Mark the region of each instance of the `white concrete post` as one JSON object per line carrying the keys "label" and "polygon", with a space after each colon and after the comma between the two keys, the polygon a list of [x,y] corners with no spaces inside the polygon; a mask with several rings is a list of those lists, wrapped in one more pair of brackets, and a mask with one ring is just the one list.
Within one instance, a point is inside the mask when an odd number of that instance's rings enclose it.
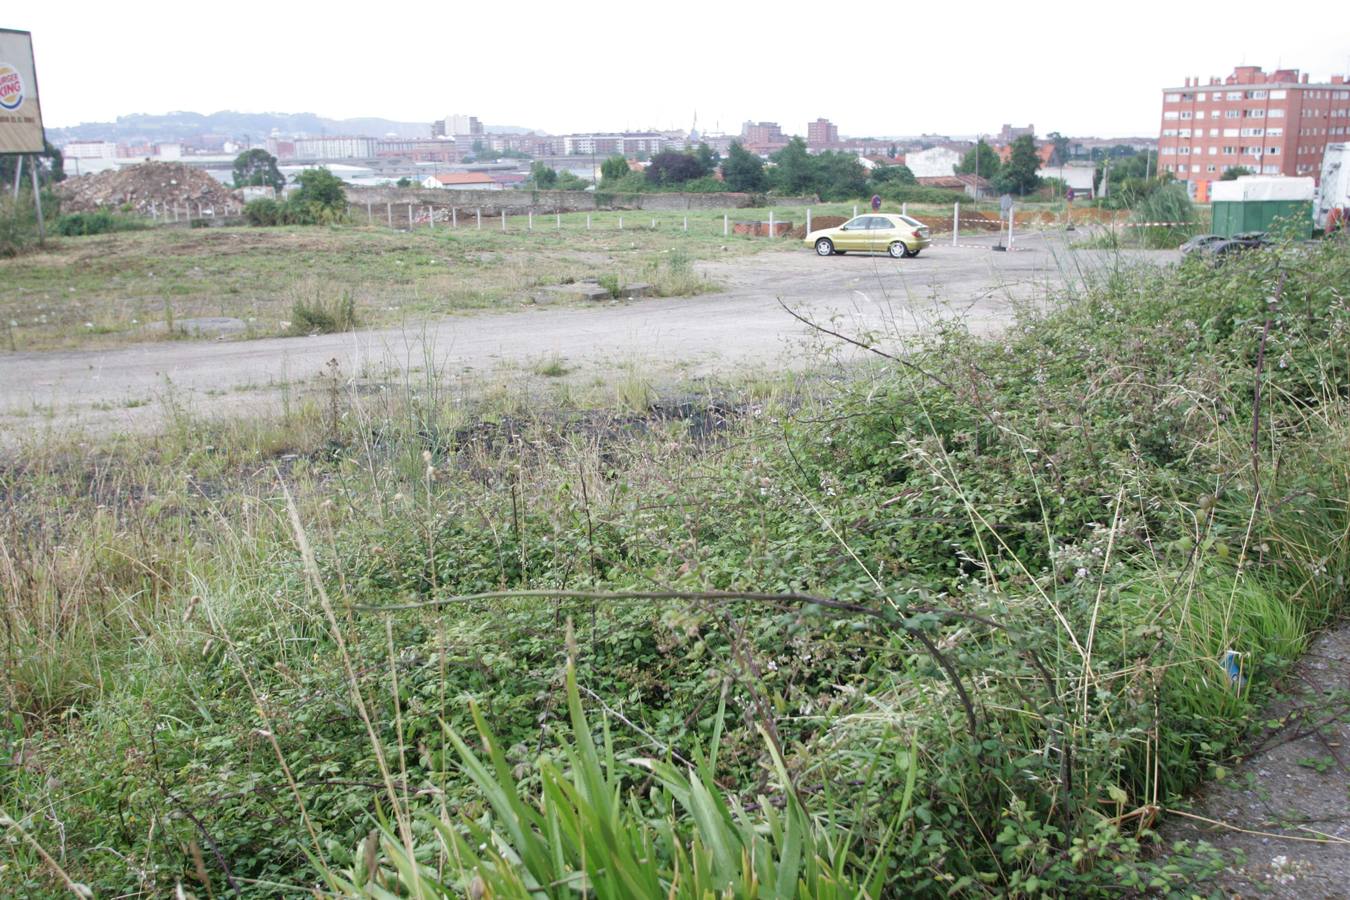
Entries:
{"label": "white concrete post", "polygon": [[387,201],[386,207],[388,227],[392,228],[392,203]]}
{"label": "white concrete post", "polygon": [[724,212],[723,235],[725,237],[729,235],[729,215]]}
{"label": "white concrete post", "polygon": [[476,210],[477,224],[477,229],[481,231],[482,227],[482,219],[481,208]]}
{"label": "white concrete post", "polygon": [[592,227],[592,219],[591,214],[588,213],[586,219],[586,227],[589,232]]}
{"label": "white concrete post", "polygon": [[806,210],[806,233],[809,234],[812,230],[811,224],[812,220],[812,213],[809,207]]}
{"label": "white concrete post", "polygon": [[501,211],[501,229],[504,233],[507,229],[506,222],[506,214],[504,208]]}
{"label": "white concrete post", "polygon": [[773,211],[770,209],[769,216],[769,237],[771,238],[775,237],[775,219]]}
{"label": "white concrete post", "polygon": [[960,205],[959,201],[954,202],[953,223],[953,233],[952,242],[953,246],[957,246],[959,237],[959,209]]}
{"label": "white concrete post", "polygon": [[452,228],[457,228],[457,208],[452,207],[452,222],[451,224]]}
{"label": "white concrete post", "polygon": [[902,202],[902,215],[907,215],[907,204],[906,202]]}
{"label": "white concrete post", "polygon": [[556,230],[561,231],[561,217],[560,212],[555,212],[555,226]]}
{"label": "white concrete post", "polygon": [[1011,248],[1013,243],[1013,226],[1015,210],[1015,206],[1010,206],[1008,217],[1008,247]]}
{"label": "white concrete post", "polygon": [[858,208],[856,204],[853,207],[853,211],[852,215],[856,218],[858,215]]}
{"label": "white concrete post", "polygon": [[684,232],[688,233],[688,216],[685,214],[683,222],[683,228]]}
{"label": "white concrete post", "polygon": [[428,212],[429,224],[429,228],[434,229],[435,225],[434,224],[434,207],[428,206],[427,208]]}
{"label": "white concrete post", "polygon": [[623,217],[619,215],[618,220],[618,226],[619,230],[623,231]]}
{"label": "white concrete post", "polygon": [[368,222],[368,226],[373,224],[373,219],[371,203],[368,199],[366,205],[367,214]]}
{"label": "white concrete post", "polygon": [[532,231],[533,229],[533,215],[532,210],[527,211],[527,230]]}
{"label": "white concrete post", "polygon": [[413,210],[413,206],[410,202],[407,209],[409,228],[410,232],[412,230],[414,221]]}

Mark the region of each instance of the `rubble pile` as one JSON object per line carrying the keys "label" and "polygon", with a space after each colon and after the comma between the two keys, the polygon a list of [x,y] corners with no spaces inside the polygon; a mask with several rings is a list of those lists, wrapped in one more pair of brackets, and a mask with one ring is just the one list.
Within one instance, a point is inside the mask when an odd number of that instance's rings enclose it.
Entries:
{"label": "rubble pile", "polygon": [[144,215],[161,214],[178,207],[186,211],[190,206],[192,214],[221,215],[238,211],[242,204],[232,191],[203,170],[172,162],[146,162],[136,165],[67,179],[55,186],[65,212],[86,212],[102,209],[133,211]]}

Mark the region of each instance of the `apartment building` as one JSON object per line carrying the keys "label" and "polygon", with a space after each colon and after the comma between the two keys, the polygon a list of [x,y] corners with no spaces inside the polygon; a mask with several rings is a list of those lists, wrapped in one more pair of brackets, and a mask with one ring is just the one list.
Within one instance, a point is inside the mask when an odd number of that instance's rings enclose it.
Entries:
{"label": "apartment building", "polygon": [[831,149],[840,142],[838,127],[827,119],[820,118],[807,124],[807,147],[814,150]]}
{"label": "apartment building", "polygon": [[1244,167],[1258,174],[1319,177],[1326,144],[1346,141],[1350,131],[1350,86],[1345,75],[1332,75],[1327,82],[1314,83],[1297,69],[1279,69],[1269,73],[1256,66],[1239,66],[1226,78],[1213,77],[1204,85],[1199,78],[1186,78],[1180,87],[1164,88],[1158,152],[1159,169],[1188,184],[1195,199],[1208,202],[1210,185],[1231,168]]}
{"label": "apartment building", "polygon": [[562,147],[564,155],[585,155],[606,156],[616,154],[632,157],[642,154],[655,154],[678,145],[669,135],[656,132],[625,132],[621,133],[595,133],[566,135],[562,139]]}

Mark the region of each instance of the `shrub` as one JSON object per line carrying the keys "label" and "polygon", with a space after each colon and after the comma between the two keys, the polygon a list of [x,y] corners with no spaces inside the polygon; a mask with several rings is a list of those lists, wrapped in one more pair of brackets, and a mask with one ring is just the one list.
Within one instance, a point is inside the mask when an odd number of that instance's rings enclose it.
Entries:
{"label": "shrub", "polygon": [[244,208],[244,217],[249,225],[266,227],[283,224],[284,212],[284,204],[274,199],[268,198],[260,198],[248,202]]}
{"label": "shrub", "polygon": [[317,296],[312,299],[297,298],[292,305],[290,333],[295,335],[327,334],[353,330],[358,325],[354,297],[350,292],[345,291],[335,299],[327,300]]}
{"label": "shrub", "polygon": [[124,215],[119,215],[107,210],[98,210],[93,212],[74,213],[62,216],[56,222],[56,232],[64,236],[84,236],[143,229],[148,226],[143,221]]}

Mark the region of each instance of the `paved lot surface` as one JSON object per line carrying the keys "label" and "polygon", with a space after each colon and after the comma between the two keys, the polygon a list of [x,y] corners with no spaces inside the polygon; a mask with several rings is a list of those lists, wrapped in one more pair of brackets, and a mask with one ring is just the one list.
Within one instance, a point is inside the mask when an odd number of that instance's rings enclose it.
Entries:
{"label": "paved lot surface", "polygon": [[[522,371],[541,359],[560,355],[573,371],[591,379],[633,363],[647,371],[713,374],[751,365],[795,365],[805,358],[800,345],[810,330],[780,309],[779,299],[818,322],[841,316],[844,329],[918,333],[939,317],[961,316],[976,330],[992,333],[1010,321],[1017,303],[1044,296],[1046,288],[1082,280],[1083,273],[1115,263],[1114,254],[1071,250],[1054,236],[1028,236],[1018,241],[1019,252],[989,252],[994,238],[967,238],[960,247],[936,245],[914,259],[896,260],[880,255],[815,256],[808,249],[698,264],[725,291],[696,297],[625,301],[584,308],[531,307],[515,312],[460,316],[359,333],[243,341],[164,341],[115,350],[0,354],[0,440],[51,428],[81,427],[96,431],[152,429],[162,420],[166,400],[204,414],[264,410],[275,404],[284,384],[308,383],[334,358],[343,374],[385,379],[432,368],[444,373]],[[1140,253],[1137,257],[1157,263],[1172,260],[1174,253]]]}
{"label": "paved lot surface", "polygon": [[1211,887],[1228,897],[1325,898],[1350,898],[1350,818],[1347,814],[1347,790],[1350,786],[1350,626],[1342,626],[1318,638],[1286,679],[1286,693],[1264,712],[1268,730],[1255,741],[1246,759],[1223,781],[1210,784],[1192,812],[1213,822],[1179,819],[1163,830],[1165,839],[1205,840],[1225,851],[1239,851],[1244,858],[1222,874]]}

